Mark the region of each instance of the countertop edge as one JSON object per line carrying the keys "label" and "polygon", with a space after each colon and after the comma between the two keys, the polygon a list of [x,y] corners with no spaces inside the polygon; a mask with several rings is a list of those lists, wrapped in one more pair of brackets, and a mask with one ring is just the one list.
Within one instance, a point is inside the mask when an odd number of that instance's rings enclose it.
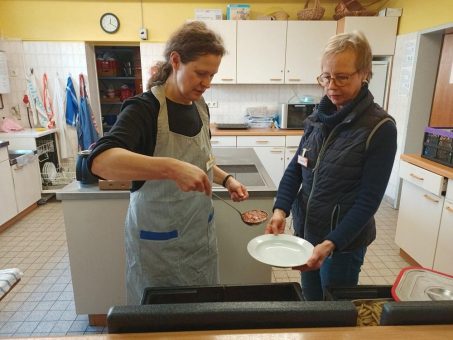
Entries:
{"label": "countertop edge", "polygon": [[5,132],[0,132],[0,139],[17,138],[37,138],[54,133],[58,131],[56,128],[50,129],[40,130],[36,130],[36,128],[30,129],[32,128],[26,128],[24,129],[19,131]]}
{"label": "countertop edge", "polygon": [[437,174],[448,178],[453,180],[453,168],[446,166],[424,158],[419,155],[415,154],[401,154],[400,159],[422,168],[428,170]]}
{"label": "countertop edge", "polygon": [[210,128],[212,136],[264,136],[268,135],[273,136],[303,136],[303,130],[284,129],[272,128],[261,128],[239,129],[217,129],[216,126],[211,124]]}

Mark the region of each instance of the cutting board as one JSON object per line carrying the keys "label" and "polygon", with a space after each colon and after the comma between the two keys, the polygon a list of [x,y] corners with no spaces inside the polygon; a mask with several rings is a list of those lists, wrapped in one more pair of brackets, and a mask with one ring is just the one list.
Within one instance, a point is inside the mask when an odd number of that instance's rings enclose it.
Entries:
{"label": "cutting board", "polygon": [[99,180],[99,189],[102,190],[128,190],[131,188],[132,182],[127,180]]}

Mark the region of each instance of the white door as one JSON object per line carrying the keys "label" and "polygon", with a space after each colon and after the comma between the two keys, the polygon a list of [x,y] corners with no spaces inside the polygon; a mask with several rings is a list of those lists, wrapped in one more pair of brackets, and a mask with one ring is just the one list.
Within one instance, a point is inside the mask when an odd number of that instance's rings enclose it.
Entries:
{"label": "white door", "polygon": [[204,22],[208,25],[207,26],[220,35],[223,39],[225,48],[227,52],[222,59],[218,72],[214,77],[212,84],[232,84],[236,83],[236,44],[237,26],[235,20],[208,20]]}
{"label": "white door", "polygon": [[445,200],[444,207],[442,213],[441,221],[437,243],[434,265],[433,269],[450,275],[453,275],[452,247],[453,243],[453,201]]}
{"label": "white door", "polygon": [[12,218],[17,214],[17,209],[15,197],[14,185],[9,160],[5,160],[0,162],[0,186],[1,190],[0,201],[0,225]]}
{"label": "white door", "polygon": [[317,84],[316,78],[321,72],[321,56],[328,39],[336,33],[336,21],[288,21],[286,51],[285,83],[290,84]]}
{"label": "white door", "polygon": [[237,21],[237,83],[244,84],[282,84],[284,79],[286,33],[287,21],[245,21]]}
{"label": "white door", "polygon": [[402,190],[395,239],[395,243],[423,267],[432,268],[433,266],[436,245],[438,236],[440,219],[441,216],[444,197],[435,195],[430,192],[423,189],[416,185],[404,180]]}

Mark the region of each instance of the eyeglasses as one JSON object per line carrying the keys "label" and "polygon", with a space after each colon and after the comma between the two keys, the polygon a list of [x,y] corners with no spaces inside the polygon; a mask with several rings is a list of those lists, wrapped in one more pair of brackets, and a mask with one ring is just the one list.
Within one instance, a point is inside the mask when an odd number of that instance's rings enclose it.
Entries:
{"label": "eyeglasses", "polygon": [[350,83],[351,77],[355,74],[359,72],[357,71],[354,72],[350,74],[339,74],[334,76],[330,76],[330,75],[324,73],[317,77],[317,79],[318,83],[322,86],[328,86],[330,83],[332,79],[338,87],[342,87],[347,85]]}

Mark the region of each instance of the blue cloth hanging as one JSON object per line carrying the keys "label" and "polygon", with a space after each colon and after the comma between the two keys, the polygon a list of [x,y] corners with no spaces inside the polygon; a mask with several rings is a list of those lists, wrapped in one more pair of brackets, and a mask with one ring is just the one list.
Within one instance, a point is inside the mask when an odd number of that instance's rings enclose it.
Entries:
{"label": "blue cloth hanging", "polygon": [[76,94],[71,77],[70,75],[67,80],[66,91],[66,107],[65,111],[66,123],[72,126],[75,126],[79,113],[79,107],[77,98]]}
{"label": "blue cloth hanging", "polygon": [[91,112],[88,100],[84,78],[81,73],[79,77],[80,95],[80,109],[76,125],[77,130],[78,142],[80,150],[87,150],[94,143],[98,140],[99,136],[96,125],[94,117]]}

